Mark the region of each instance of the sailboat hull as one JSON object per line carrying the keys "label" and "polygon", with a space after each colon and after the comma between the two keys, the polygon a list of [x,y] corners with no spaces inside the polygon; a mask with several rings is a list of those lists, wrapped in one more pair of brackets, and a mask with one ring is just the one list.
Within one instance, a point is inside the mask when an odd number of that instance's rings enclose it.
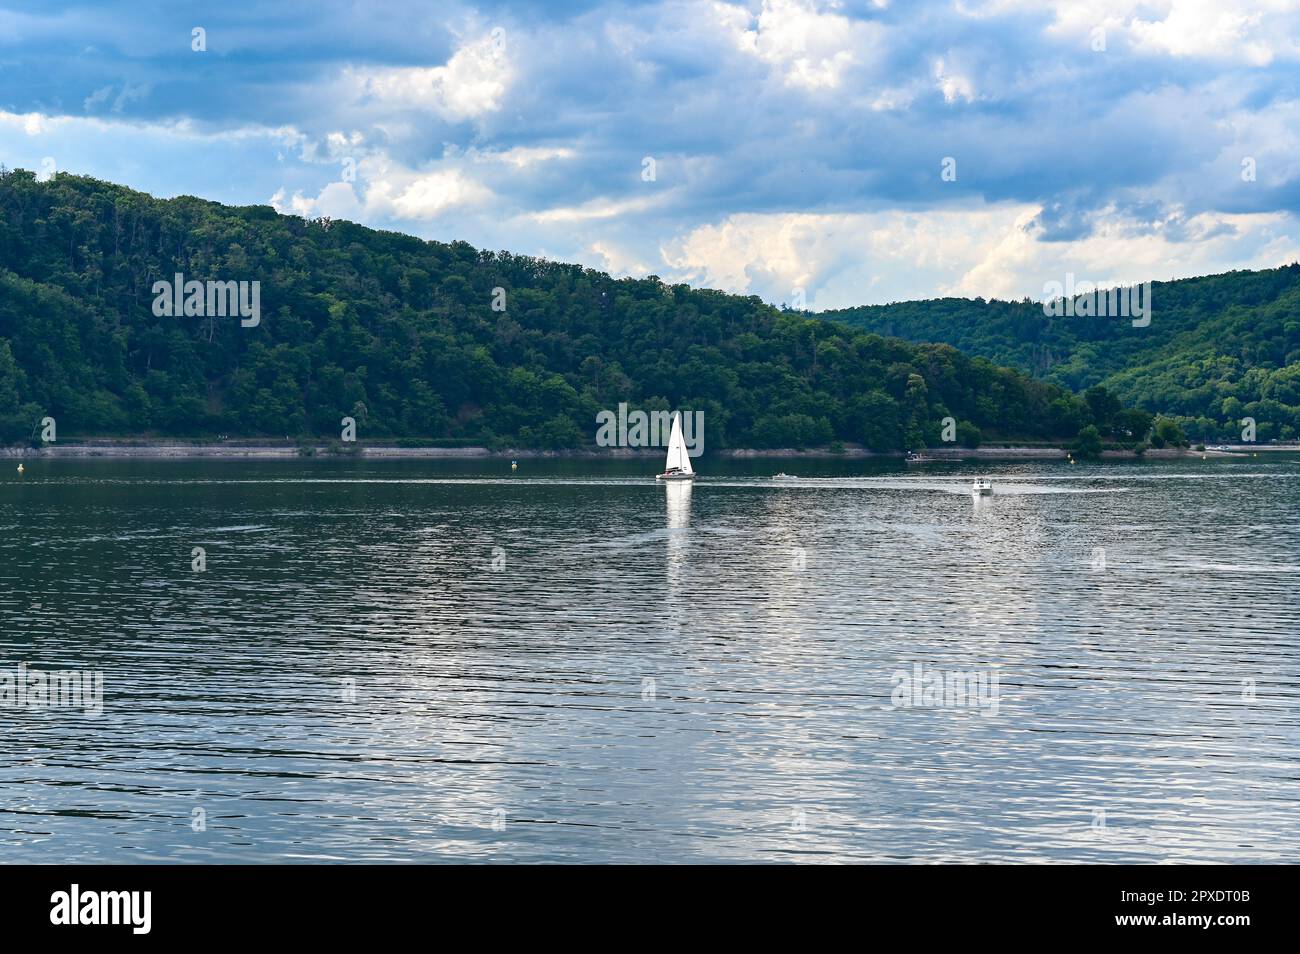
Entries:
{"label": "sailboat hull", "polygon": [[663,481],[690,481],[695,479],[695,474],[674,473],[676,474],[662,474],[656,475],[656,480]]}

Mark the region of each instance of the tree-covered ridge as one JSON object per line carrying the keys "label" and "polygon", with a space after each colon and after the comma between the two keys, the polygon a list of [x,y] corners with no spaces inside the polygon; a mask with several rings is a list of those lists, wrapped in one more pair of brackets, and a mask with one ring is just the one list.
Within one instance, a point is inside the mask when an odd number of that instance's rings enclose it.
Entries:
{"label": "tree-covered ridge", "polygon": [[899,336],[915,342],[942,342],[1080,392],[1100,383],[1131,405],[1174,416],[1191,436],[1201,439],[1240,438],[1242,417],[1250,416],[1258,422],[1258,439],[1292,438],[1300,433],[1300,264],[1275,269],[1236,272],[1153,284],[1151,324],[1139,329],[1123,318],[1047,317],[1040,302],[942,299],[855,308],[825,313],[821,316],[880,334]]}
{"label": "tree-covered ridge", "polygon": [[[956,417],[964,443],[991,438],[1068,439],[1093,418],[1088,403],[1064,390],[941,345],[917,345],[779,311],[756,299],[662,283],[658,278],[618,280],[582,267],[373,230],[346,222],[310,222],[260,206],[234,208],[190,197],[162,200],[103,181],[61,174],[44,183],[22,169],[0,177],[0,440],[27,440],[43,414],[57,418],[60,436],[134,434],[185,436],[338,436],[342,416],[355,416],[360,438],[408,437],[550,447],[591,445],[597,411],[625,402],[644,409],[687,408],[706,412],[707,446],[796,446],[858,441],[881,451],[939,443],[942,418]],[[261,281],[261,322],[250,329],[234,318],[154,316],[152,283],[178,274],[201,281]],[[505,288],[506,311],[492,310],[495,288]]]}

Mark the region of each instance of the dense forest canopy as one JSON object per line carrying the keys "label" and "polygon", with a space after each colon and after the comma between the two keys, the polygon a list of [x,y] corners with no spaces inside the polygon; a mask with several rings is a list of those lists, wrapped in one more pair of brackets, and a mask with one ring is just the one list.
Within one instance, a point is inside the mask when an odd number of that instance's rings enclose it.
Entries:
{"label": "dense forest canopy", "polygon": [[1300,433],[1300,264],[1270,270],[1244,271],[1152,284],[1150,325],[1136,328],[1127,318],[1046,317],[1041,302],[953,299],[926,300],[825,312],[822,317],[884,335],[896,335],[914,342],[942,342],[1077,391],[1101,384],[1128,404],[1173,417],[1195,439],[1240,439],[1243,416],[1256,420],[1258,440],[1293,439]]}
{"label": "dense forest canopy", "polygon": [[[0,175],[0,441],[28,440],[44,414],[56,418],[60,437],[110,435],[338,437],[342,417],[355,416],[360,439],[407,437],[502,446],[575,447],[593,444],[598,412],[625,402],[642,409],[686,408],[706,412],[706,446],[785,447],[857,442],[880,451],[939,444],[945,417],[956,419],[959,441],[970,446],[984,439],[1070,439],[1092,423],[1113,432],[1118,403],[1090,400],[942,344],[915,344],[781,311],[752,298],[664,283],[655,277],[619,280],[583,267],[368,229],[349,222],[308,221],[261,206],[230,207],[190,197],[163,200],[91,178],[60,174],[45,182],[19,169]],[[253,328],[233,317],[155,314],[153,286],[179,273],[191,281],[260,281],[260,319]]]}

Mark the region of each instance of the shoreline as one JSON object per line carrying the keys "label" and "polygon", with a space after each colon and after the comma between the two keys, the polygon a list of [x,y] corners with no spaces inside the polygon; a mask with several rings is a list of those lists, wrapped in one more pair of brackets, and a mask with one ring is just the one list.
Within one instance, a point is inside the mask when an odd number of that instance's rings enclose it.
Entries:
{"label": "shoreline", "polygon": [[[482,446],[456,447],[404,447],[393,444],[359,444],[343,453],[327,444],[306,445],[284,442],[233,441],[217,443],[91,439],[78,442],[58,443],[41,447],[0,447],[0,458],[28,459],[57,458],[217,459],[297,459],[301,460],[390,459],[624,459],[661,458],[662,448],[631,449],[627,448],[554,450],[512,449],[492,450]],[[988,446],[977,448],[929,448],[923,453],[934,462],[973,460],[1066,460],[1068,451],[1064,448],[1033,446]],[[821,460],[850,459],[904,459],[905,452],[876,452],[848,445],[840,453],[824,449],[757,449],[725,448],[709,455],[729,459],[798,459]],[[1222,458],[1241,457],[1260,452],[1300,452],[1300,446],[1259,446],[1230,451],[1163,448],[1148,448],[1140,457],[1158,459],[1209,457]],[[1140,460],[1136,451],[1111,449],[1102,451],[1102,460]]]}

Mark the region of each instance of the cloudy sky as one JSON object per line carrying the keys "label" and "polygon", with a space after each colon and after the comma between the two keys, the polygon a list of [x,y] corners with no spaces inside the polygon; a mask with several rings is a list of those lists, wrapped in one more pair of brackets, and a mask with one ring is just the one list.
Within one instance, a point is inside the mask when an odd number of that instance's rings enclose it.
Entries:
{"label": "cloudy sky", "polygon": [[430,237],[584,263],[620,276],[649,274],[786,302],[803,296],[814,309],[941,295],[1038,298],[1051,280],[1139,281],[1283,264],[1300,258],[1300,15],[1296,0],[1060,0],[714,2],[710,0],[433,3],[305,2],[8,3],[0,0],[0,163],[89,174],[163,196],[190,194],[236,204],[266,203],[305,216],[326,215]]}

